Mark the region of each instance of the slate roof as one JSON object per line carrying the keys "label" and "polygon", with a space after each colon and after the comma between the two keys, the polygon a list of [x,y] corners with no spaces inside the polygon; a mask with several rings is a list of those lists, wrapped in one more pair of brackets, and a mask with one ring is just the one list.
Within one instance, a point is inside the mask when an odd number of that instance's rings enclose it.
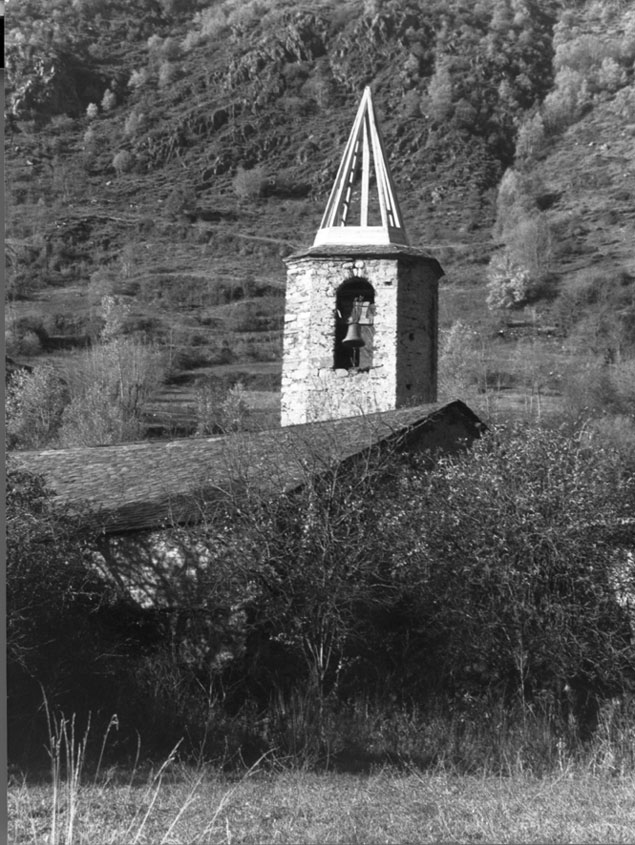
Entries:
{"label": "slate roof", "polygon": [[308,473],[317,473],[381,444],[392,441],[399,446],[434,451],[452,451],[468,444],[479,435],[483,426],[473,412],[459,400],[446,405],[426,405],[369,415],[291,426],[257,433],[54,450],[14,452],[8,460],[21,468],[44,477],[59,501],[97,512],[105,533],[120,533],[158,528],[165,524],[194,522],[199,518],[201,501],[211,501],[230,489],[248,485],[267,494],[279,494],[302,485]]}
{"label": "slate roof", "polygon": [[300,250],[284,258],[285,263],[305,258],[337,258],[348,257],[352,260],[359,258],[371,259],[376,258],[425,259],[436,268],[439,276],[445,275],[437,259],[424,249],[407,245],[336,245],[329,244],[314,246],[304,250]]}

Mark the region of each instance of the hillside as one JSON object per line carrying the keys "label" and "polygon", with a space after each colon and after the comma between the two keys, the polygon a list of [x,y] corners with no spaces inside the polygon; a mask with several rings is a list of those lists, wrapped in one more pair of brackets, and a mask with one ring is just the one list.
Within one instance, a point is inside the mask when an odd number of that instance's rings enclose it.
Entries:
{"label": "hillside", "polygon": [[[404,0],[349,0],[345,3],[240,2],[63,0],[48,4],[45,18],[37,1],[7,5],[7,78],[5,151],[7,196],[7,353],[30,366],[51,363],[64,375],[67,394],[56,402],[38,443],[14,436],[14,446],[92,442],[76,426],[59,440],[64,413],[77,421],[87,400],[86,356],[115,335],[124,350],[159,350],[162,365],[133,411],[143,415],[145,434],[206,432],[238,425],[276,425],[286,254],[313,241],[363,86],[371,84],[411,242],[432,251],[446,270],[440,315],[446,343],[442,380],[448,393],[515,389],[519,394],[561,395],[570,367],[621,366],[616,385],[635,354],[635,92],[635,3],[504,0],[421,4]],[[617,410],[624,410],[624,390],[617,387]],[[99,442],[114,442],[112,426]]]}

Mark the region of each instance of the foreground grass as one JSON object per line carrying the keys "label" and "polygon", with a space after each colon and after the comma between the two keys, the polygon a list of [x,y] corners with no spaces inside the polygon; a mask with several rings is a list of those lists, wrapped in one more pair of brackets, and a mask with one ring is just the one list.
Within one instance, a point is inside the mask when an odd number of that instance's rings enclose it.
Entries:
{"label": "foreground grass", "polygon": [[522,773],[511,777],[453,775],[445,773],[398,772],[387,768],[367,775],[317,774],[303,771],[255,772],[234,781],[214,772],[181,768],[137,786],[112,773],[102,784],[79,786],[71,841],[68,837],[68,807],[61,806],[55,833],[51,828],[52,787],[19,782],[9,785],[9,841],[15,845],[38,843],[122,843],[184,843],[255,843],[435,843],[440,842],[545,843],[631,843],[635,841],[635,774],[618,777],[565,768],[556,774],[537,779]]}

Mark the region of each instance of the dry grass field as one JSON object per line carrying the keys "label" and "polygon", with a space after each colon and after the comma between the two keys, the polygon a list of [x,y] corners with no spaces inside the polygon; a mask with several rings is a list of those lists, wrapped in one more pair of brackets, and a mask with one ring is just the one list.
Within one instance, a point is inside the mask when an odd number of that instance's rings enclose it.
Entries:
{"label": "dry grass field", "polygon": [[184,845],[196,843],[255,843],[436,843],[440,842],[521,843],[632,843],[635,839],[635,776],[613,777],[562,763],[561,770],[540,779],[519,772],[510,776],[459,776],[438,770],[430,774],[386,768],[367,774],[323,774],[289,770],[272,773],[253,771],[233,781],[211,771],[180,768],[148,774],[146,782],[127,781],[123,773],[112,773],[100,783],[77,786],[71,820],[68,796],[61,797],[54,830],[52,786],[15,780],[9,787],[9,841],[15,845],[90,843],[96,845],[131,843],[170,843]]}

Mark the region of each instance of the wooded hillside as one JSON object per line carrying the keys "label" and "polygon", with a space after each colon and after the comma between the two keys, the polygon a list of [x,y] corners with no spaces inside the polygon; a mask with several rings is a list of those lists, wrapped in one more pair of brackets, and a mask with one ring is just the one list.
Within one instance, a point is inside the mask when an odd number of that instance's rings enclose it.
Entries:
{"label": "wooded hillside", "polygon": [[[578,378],[570,367],[630,366],[635,346],[634,266],[635,3],[622,1],[569,3],[558,0],[491,0],[421,4],[404,0],[349,0],[345,3],[246,2],[59,0],[46,6],[27,0],[8,6],[6,129],[7,233],[7,352],[20,361],[52,364],[64,377],[67,393],[51,397],[51,421],[34,440],[23,435],[34,426],[16,422],[15,446],[110,442],[151,433],[205,433],[246,425],[276,424],[285,274],[282,257],[313,240],[363,86],[371,84],[411,242],[432,251],[447,271],[442,292],[442,383],[452,396],[492,390],[558,396]],[[76,420],[87,404],[98,418],[105,415],[84,384],[100,382],[99,394],[117,398],[103,371],[112,371],[112,360],[130,359],[130,343],[145,363],[144,375],[131,375],[134,401],[127,399],[119,422],[80,431]],[[623,371],[606,377],[620,394]],[[127,343],[124,351],[105,348],[108,338]]]}

